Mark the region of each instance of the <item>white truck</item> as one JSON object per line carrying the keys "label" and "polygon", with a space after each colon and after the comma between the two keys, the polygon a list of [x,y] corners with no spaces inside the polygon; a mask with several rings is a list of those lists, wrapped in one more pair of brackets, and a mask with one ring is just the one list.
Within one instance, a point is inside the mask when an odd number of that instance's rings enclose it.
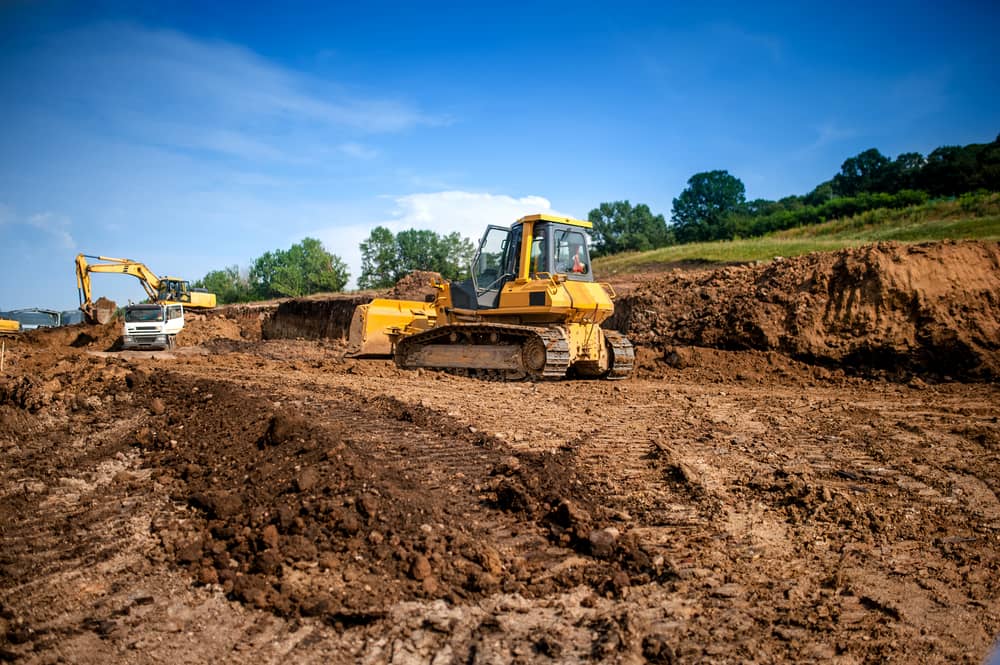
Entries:
{"label": "white truck", "polygon": [[124,311],[124,329],[122,349],[161,350],[174,348],[176,336],[184,327],[184,310],[181,304],[139,304],[127,306]]}

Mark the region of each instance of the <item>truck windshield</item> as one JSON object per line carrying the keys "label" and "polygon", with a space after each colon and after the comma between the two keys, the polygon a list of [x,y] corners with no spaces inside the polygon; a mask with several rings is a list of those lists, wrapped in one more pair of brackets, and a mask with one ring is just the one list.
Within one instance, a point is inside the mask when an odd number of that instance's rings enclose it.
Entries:
{"label": "truck windshield", "polygon": [[140,309],[126,309],[125,314],[125,318],[126,322],[157,322],[163,320],[163,311],[159,308],[142,308]]}

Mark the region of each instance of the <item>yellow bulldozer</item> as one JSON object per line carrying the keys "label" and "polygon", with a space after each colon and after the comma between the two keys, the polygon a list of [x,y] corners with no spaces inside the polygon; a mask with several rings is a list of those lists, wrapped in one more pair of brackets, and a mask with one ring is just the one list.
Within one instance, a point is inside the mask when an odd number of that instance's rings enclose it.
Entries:
{"label": "yellow bulldozer", "polygon": [[[216,295],[203,289],[191,288],[188,281],[174,277],[159,277],[143,263],[127,259],[80,254],[76,258],[76,274],[80,307],[89,323],[106,323],[115,312],[99,308],[92,300],[90,273],[106,273],[130,275],[138,279],[152,302],[161,305],[182,304],[187,308],[208,309],[216,307]],[[86,259],[95,259],[105,263],[89,263]]]}
{"label": "yellow bulldozer", "polygon": [[391,357],[402,368],[435,368],[495,372],[507,378],[541,378],[581,377],[623,379],[633,373],[634,351],[630,341],[621,333],[601,328],[601,323],[612,315],[615,294],[610,284],[596,282],[591,269],[586,230],[593,226],[590,222],[539,213],[521,218],[510,227],[488,226],[471,265],[471,278],[460,282],[435,281],[436,296],[430,302],[378,299],[356,308],[350,330],[351,353],[356,357]]}

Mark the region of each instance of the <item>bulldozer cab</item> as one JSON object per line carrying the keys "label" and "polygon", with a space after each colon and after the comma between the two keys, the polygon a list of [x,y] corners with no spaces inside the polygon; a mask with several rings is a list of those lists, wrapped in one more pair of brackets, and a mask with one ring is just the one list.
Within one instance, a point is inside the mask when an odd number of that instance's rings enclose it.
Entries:
{"label": "bulldozer cab", "polygon": [[[565,275],[565,280],[593,282],[587,239],[582,223],[562,218],[547,218],[540,215],[521,219],[511,227],[489,226],[483,236],[473,260],[470,280],[453,285],[453,296],[456,306],[469,309],[492,309],[497,307],[501,291],[508,282],[547,279],[554,274]],[[524,237],[530,237],[531,246],[527,254],[521,250]],[[527,268],[522,271],[521,260],[529,262]]]}

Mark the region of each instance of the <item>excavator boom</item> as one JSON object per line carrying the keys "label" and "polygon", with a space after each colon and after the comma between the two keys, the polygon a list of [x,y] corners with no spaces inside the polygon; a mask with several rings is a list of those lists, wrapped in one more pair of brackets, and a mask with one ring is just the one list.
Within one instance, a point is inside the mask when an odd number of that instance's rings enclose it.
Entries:
{"label": "excavator boom", "polygon": [[[187,280],[171,277],[160,278],[143,263],[129,259],[80,254],[76,258],[76,273],[80,308],[91,322],[106,323],[114,312],[99,311],[92,299],[92,291],[90,277],[91,273],[105,273],[130,275],[137,278],[145,291],[150,301],[161,305],[174,304],[182,304],[186,307],[197,309],[208,309],[216,307],[216,296],[203,290],[191,289]],[[101,263],[88,263],[87,258],[103,262]]]}

